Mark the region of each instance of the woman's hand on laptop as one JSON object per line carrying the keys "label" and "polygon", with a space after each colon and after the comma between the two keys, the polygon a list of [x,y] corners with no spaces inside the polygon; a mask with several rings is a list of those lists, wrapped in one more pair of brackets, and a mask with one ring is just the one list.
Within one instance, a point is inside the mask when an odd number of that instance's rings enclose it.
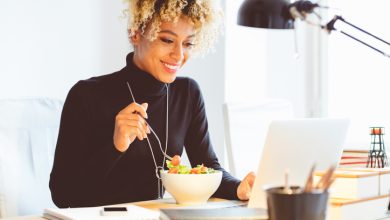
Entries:
{"label": "woman's hand on laptop", "polygon": [[251,193],[252,188],[255,180],[255,176],[254,172],[251,172],[247,174],[243,180],[242,180],[237,189],[237,195],[240,200],[249,200]]}

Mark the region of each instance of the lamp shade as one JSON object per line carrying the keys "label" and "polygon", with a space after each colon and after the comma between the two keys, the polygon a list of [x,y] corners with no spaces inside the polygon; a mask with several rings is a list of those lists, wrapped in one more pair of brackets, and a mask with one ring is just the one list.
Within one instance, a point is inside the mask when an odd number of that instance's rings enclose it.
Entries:
{"label": "lamp shade", "polygon": [[244,26],[261,28],[280,29],[293,29],[293,20],[289,12],[289,2],[286,0],[245,0],[242,4],[239,10],[237,23]]}

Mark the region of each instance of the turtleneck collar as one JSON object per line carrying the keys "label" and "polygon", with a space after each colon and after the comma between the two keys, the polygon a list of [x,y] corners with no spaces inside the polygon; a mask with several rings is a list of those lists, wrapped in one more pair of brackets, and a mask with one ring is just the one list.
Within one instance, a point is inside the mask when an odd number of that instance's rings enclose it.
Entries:
{"label": "turtleneck collar", "polygon": [[160,96],[166,94],[166,88],[164,83],[156,79],[149,73],[142,70],[135,65],[133,60],[134,52],[132,52],[127,55],[126,60],[126,66],[122,72],[123,79],[127,81],[130,85],[135,95],[138,94],[137,96]]}

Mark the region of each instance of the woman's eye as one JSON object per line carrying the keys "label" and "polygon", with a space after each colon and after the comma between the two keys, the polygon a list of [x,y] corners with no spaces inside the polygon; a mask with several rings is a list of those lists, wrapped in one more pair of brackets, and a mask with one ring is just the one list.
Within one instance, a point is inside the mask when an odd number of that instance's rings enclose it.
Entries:
{"label": "woman's eye", "polygon": [[192,48],[196,45],[193,43],[185,43],[185,46],[188,48]]}
{"label": "woman's eye", "polygon": [[160,38],[161,41],[165,43],[169,43],[167,44],[173,43],[173,40],[171,40],[167,38]]}

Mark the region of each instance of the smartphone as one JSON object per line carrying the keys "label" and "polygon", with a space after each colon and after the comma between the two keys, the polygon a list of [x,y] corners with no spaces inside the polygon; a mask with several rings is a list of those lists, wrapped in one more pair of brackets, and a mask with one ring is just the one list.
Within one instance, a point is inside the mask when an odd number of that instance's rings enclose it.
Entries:
{"label": "smartphone", "polygon": [[101,215],[104,216],[122,216],[127,214],[128,213],[127,211],[127,207],[103,207],[103,209],[101,211]]}

